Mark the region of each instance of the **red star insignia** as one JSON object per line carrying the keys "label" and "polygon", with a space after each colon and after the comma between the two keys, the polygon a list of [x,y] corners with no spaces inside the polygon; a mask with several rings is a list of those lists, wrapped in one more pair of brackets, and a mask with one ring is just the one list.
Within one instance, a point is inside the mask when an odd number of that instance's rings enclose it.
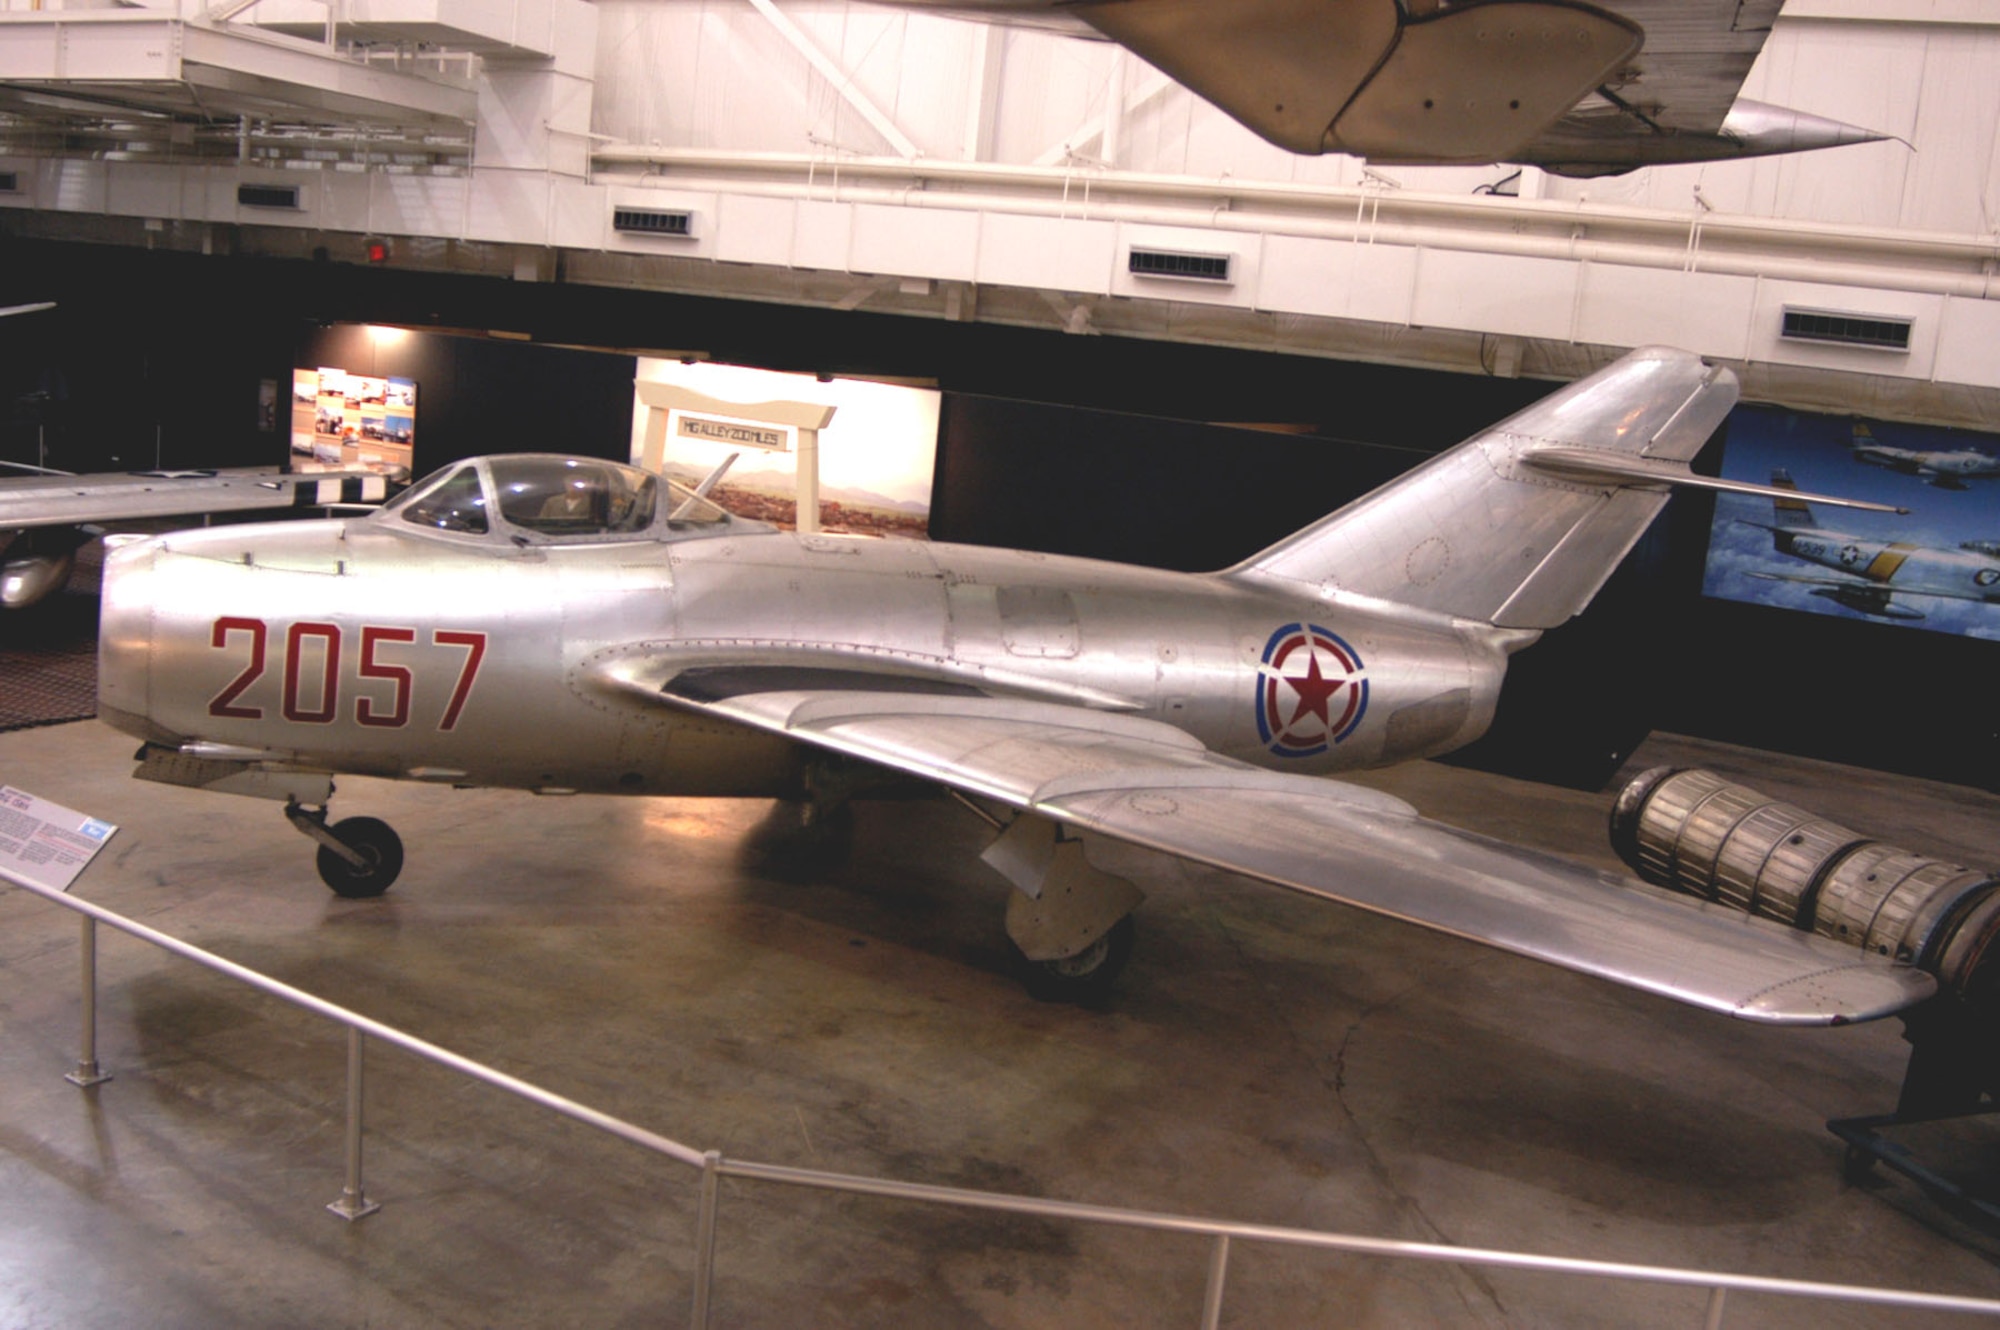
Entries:
{"label": "red star insignia", "polygon": [[1308,714],[1316,716],[1324,728],[1333,728],[1329,713],[1329,700],[1349,683],[1347,679],[1330,679],[1322,675],[1316,654],[1308,650],[1309,667],[1306,676],[1283,676],[1283,681],[1294,690],[1298,698],[1298,705],[1286,726],[1287,732]]}

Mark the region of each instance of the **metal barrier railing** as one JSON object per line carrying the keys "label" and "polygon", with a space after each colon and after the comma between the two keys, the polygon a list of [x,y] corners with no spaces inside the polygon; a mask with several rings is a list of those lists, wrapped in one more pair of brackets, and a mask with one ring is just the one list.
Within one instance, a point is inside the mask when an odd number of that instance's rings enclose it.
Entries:
{"label": "metal barrier railing", "polygon": [[346,1180],[340,1197],[326,1208],[352,1222],[380,1208],[366,1198],[363,1183],[363,1078],[366,1039],[379,1040],[699,1171],[691,1325],[707,1330],[712,1302],[720,1180],[724,1177],[788,1186],[1136,1229],[1206,1236],[1212,1239],[1201,1326],[1215,1330],[1220,1320],[1233,1242],[1244,1241],[1313,1248],[1375,1257],[1625,1280],[1708,1289],[1705,1330],[1721,1327],[1728,1293],[1741,1292],[2000,1317],[2000,1300],[1374,1238],[931,1185],[728,1159],[715,1150],[704,1152],[571,1100],[332,1003],[103,908],[0,870],[0,879],[81,914],[82,1029],[77,1067],[65,1078],[84,1088],[112,1079],[98,1064],[96,1048],[96,926],[99,922],[347,1027]]}

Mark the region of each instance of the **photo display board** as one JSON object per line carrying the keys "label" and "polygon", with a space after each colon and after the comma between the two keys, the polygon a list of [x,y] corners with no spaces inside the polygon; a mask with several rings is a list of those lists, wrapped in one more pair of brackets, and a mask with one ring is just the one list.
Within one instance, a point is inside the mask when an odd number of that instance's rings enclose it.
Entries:
{"label": "photo display board", "polygon": [[295,471],[367,469],[408,474],[412,466],[417,385],[409,378],[360,376],[334,366],[294,370],[291,446]]}
{"label": "photo display board", "polygon": [[1721,467],[1723,477],[1895,505],[1911,511],[1898,515],[1733,494],[1717,495],[1702,590],[1716,598],[1979,638],[2000,638],[2000,437],[1983,433],[1840,417],[1749,405],[1731,413]]}

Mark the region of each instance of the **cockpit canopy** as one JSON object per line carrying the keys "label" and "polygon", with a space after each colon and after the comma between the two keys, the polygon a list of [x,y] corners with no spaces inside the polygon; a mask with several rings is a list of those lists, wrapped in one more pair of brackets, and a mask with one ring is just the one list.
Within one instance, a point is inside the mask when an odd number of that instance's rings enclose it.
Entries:
{"label": "cockpit canopy", "polygon": [[685,488],[640,469],[603,460],[546,454],[511,454],[466,460],[437,472],[382,509],[382,520],[464,535],[502,534],[523,543],[595,542],[714,530],[733,520],[725,510]]}

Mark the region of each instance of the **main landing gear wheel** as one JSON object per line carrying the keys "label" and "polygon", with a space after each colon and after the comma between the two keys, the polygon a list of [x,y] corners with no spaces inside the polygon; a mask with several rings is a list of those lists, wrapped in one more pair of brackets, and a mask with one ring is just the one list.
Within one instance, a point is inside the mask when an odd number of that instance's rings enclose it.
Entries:
{"label": "main landing gear wheel", "polygon": [[1132,917],[1128,915],[1077,955],[1053,961],[1033,961],[1020,957],[1024,983],[1030,995],[1040,1001],[1093,1006],[1107,996],[1133,954],[1136,931]]}
{"label": "main landing gear wheel", "polygon": [[328,827],[327,831],[366,862],[359,865],[352,863],[329,847],[322,846],[317,853],[317,869],[324,882],[336,893],[345,898],[362,899],[380,896],[394,883],[403,865],[404,853],[400,837],[389,825],[377,818],[361,816],[345,819]]}

